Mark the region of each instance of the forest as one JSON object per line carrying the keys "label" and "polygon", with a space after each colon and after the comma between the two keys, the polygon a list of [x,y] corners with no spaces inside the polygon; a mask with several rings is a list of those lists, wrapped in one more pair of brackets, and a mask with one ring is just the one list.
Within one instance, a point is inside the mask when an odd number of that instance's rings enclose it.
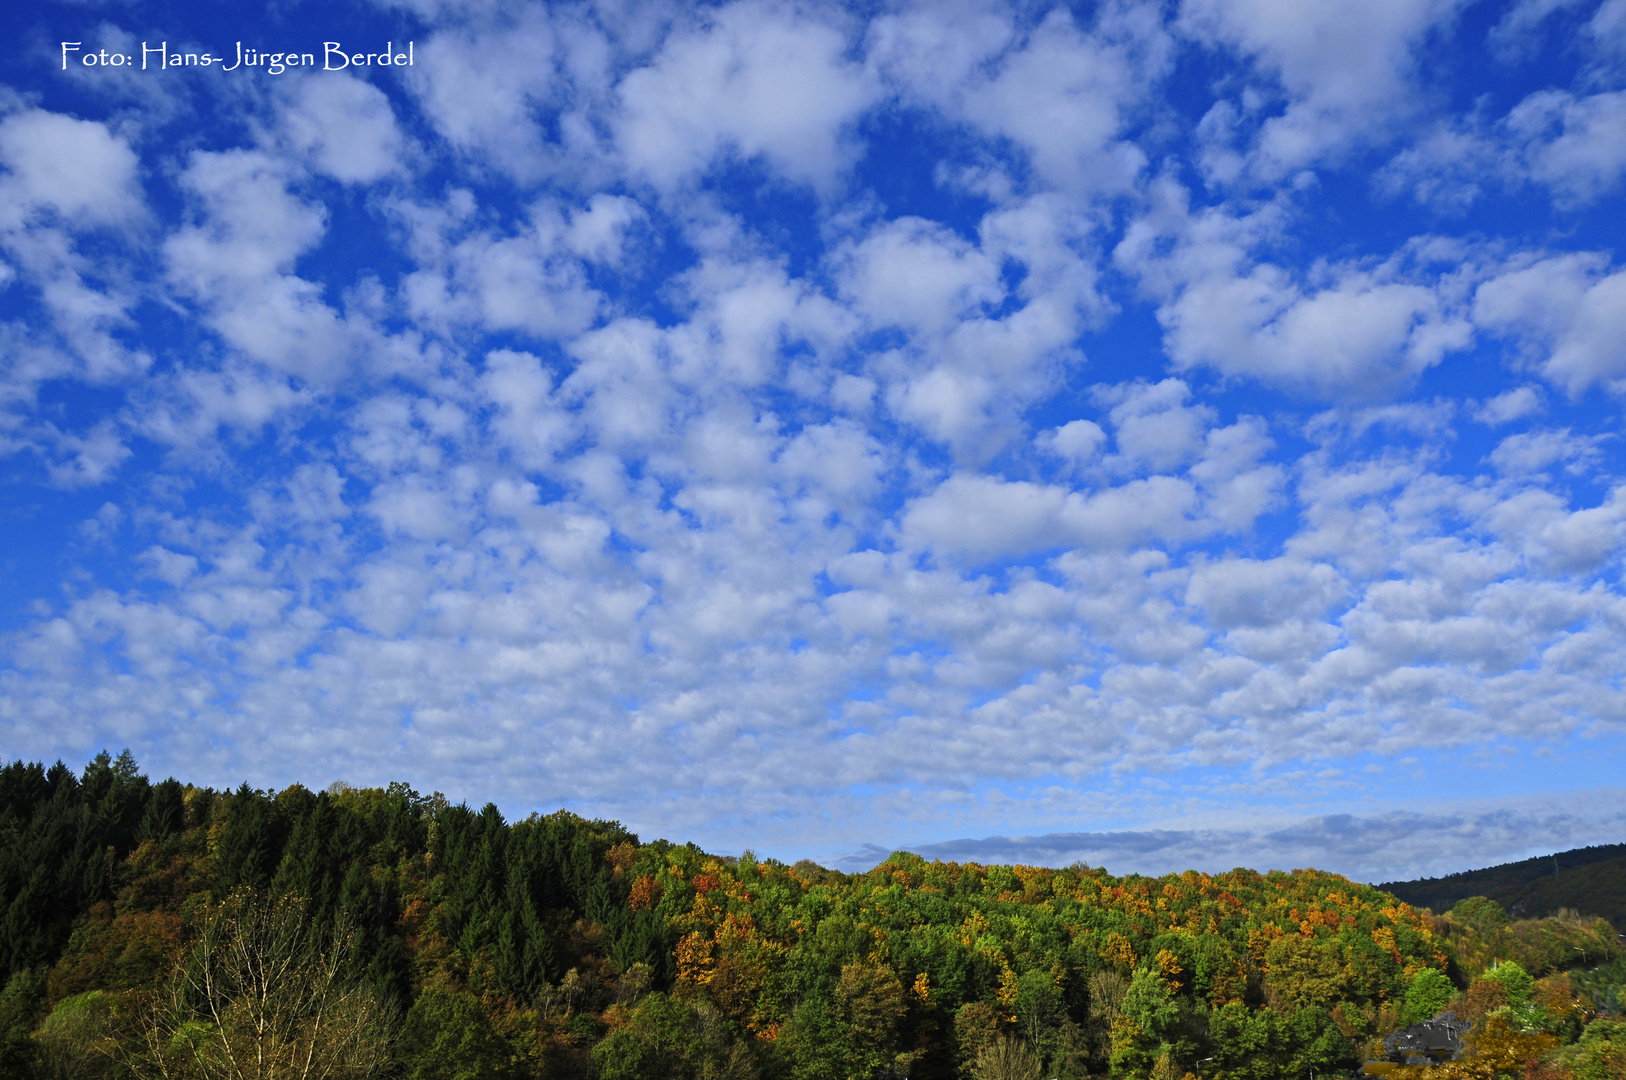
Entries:
{"label": "forest", "polygon": [[1609,922],[1564,910],[1540,919],[1513,919],[1495,900],[1472,896],[1437,914],[1375,888],[1315,870],[1119,877],[1083,864],[1061,869],[930,862],[902,852],[856,875],[635,836],[620,825],[560,812],[508,822],[493,804],[478,810],[403,786],[212,790],[171,779],[151,781],[128,753],[98,756],[81,770],[15,760],[0,769],[0,1074],[9,1078],[402,1078],[412,1080],[754,1080],[1039,1080],[1096,1076],[1219,1080],[1351,1076],[1382,1054],[1382,1037],[1452,1007],[1473,1024],[1464,1061],[1406,1071],[1419,1077],[1597,1078],[1626,1076],[1626,954]]}
{"label": "forest", "polygon": [[1551,914],[1562,908],[1575,908],[1608,918],[1618,931],[1626,932],[1626,843],[1586,847],[1442,877],[1378,884],[1379,888],[1411,904],[1445,911],[1467,897],[1482,896],[1495,900],[1514,916]]}

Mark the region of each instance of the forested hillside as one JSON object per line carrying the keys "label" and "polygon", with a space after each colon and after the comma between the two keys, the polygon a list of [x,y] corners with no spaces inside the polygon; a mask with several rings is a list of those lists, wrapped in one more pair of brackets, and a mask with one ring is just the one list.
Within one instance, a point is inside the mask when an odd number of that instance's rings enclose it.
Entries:
{"label": "forested hillside", "polygon": [[1447,876],[1381,884],[1377,887],[1415,906],[1445,911],[1466,898],[1481,896],[1495,900],[1510,913],[1521,917],[1538,917],[1566,909],[1582,910],[1609,919],[1619,932],[1626,933],[1626,843],[1586,847]]}
{"label": "forested hillside", "polygon": [[0,769],[0,1035],[0,1076],[23,1077],[403,1076],[421,1080],[492,1078],[929,1078],[1150,1077],[1270,1078],[1351,1073],[1388,1032],[1454,1004],[1486,1031],[1486,1053],[1569,1053],[1550,1076],[1585,1076],[1620,1045],[1606,1013],[1619,1002],[1620,941],[1606,923],[1573,916],[1520,923],[1484,900],[1437,917],[1371,887],[1318,871],[1115,877],[1105,871],[935,863],[900,854],[863,875],[708,853],[563,812],[508,823],[493,805],[477,811],[402,787],[215,791],[170,780],[151,784],[128,755],[99,757],[82,771],[17,762]]}

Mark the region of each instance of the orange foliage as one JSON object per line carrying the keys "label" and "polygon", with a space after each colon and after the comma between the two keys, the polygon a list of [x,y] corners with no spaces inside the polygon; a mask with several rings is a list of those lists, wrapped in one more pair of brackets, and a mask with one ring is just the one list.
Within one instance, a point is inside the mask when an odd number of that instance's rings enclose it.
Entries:
{"label": "orange foliage", "polygon": [[629,907],[632,911],[651,910],[659,904],[663,893],[662,887],[653,877],[645,875],[637,880],[630,891]]}
{"label": "orange foliage", "polygon": [[606,858],[613,870],[615,878],[619,880],[634,864],[638,855],[638,847],[630,842],[624,841],[609,848],[606,854]]}

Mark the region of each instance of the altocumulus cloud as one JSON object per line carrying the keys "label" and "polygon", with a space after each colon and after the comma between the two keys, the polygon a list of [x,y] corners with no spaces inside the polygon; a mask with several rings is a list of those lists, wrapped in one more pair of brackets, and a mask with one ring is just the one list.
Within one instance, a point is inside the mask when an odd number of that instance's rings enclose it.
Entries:
{"label": "altocumulus cloud", "polygon": [[[336,11],[315,4],[236,24],[211,5],[140,3],[90,16],[74,4],[7,10],[0,87],[0,730],[6,755],[70,759],[129,745],[148,768],[218,785],[403,781],[522,813],[561,805],[715,848],[863,864],[898,846],[952,858],[1104,862],[1116,869],[1316,864],[1379,880],[1619,837],[1626,658],[1626,469],[1618,434],[1626,378],[1625,47],[1615,3],[908,3],[415,3]],[[226,55],[237,40],[315,52],[338,37],[360,49],[411,41],[411,66],[140,69],[141,42]]]}

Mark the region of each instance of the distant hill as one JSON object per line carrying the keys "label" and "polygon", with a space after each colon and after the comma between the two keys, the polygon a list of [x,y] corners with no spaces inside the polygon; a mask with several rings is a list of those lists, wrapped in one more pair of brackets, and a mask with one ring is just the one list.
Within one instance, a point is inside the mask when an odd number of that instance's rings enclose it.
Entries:
{"label": "distant hill", "polygon": [[1460,900],[1479,895],[1495,900],[1514,918],[1538,918],[1566,908],[1608,919],[1618,932],[1626,933],[1626,843],[1586,847],[1492,867],[1435,878],[1385,883],[1377,887],[1416,907],[1427,907],[1439,914],[1448,911]]}

